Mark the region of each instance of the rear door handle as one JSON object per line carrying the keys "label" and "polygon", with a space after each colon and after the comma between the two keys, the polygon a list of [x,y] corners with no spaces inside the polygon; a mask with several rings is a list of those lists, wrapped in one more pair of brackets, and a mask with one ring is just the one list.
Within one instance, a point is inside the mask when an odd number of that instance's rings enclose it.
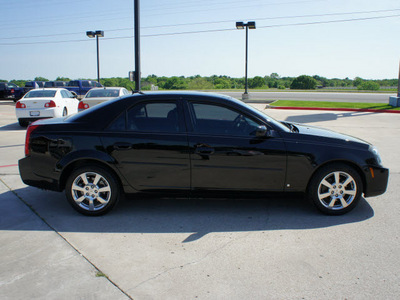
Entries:
{"label": "rear door handle", "polygon": [[128,143],[115,143],[113,146],[114,149],[119,150],[128,150],[132,148],[132,144]]}

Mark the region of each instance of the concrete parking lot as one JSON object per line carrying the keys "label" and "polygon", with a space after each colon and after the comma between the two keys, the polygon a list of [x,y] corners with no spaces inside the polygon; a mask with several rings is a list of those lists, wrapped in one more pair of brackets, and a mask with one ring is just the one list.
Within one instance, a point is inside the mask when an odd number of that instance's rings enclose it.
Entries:
{"label": "concrete parking lot", "polygon": [[[124,200],[108,215],[93,218],[80,215],[69,206],[63,193],[44,191],[24,185],[19,177],[17,163],[24,154],[25,129],[18,126],[12,101],[0,101],[0,278],[0,299],[222,299],[398,299],[400,292],[400,186],[400,114],[351,112],[266,110],[267,114],[278,119],[304,123],[327,128],[359,137],[376,145],[381,153],[384,165],[390,169],[390,179],[387,193],[378,197],[363,199],[355,210],[345,216],[326,216],[319,213],[301,197],[270,197],[264,200],[232,201],[190,200]],[[253,104],[257,108],[265,111],[265,104]]]}

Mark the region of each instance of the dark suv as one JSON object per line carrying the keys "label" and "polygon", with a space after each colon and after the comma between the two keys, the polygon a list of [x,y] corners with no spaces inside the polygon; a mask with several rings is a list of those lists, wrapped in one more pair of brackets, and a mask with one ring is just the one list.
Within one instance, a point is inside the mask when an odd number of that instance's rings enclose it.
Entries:
{"label": "dark suv", "polygon": [[13,83],[8,82],[0,82],[0,99],[11,99],[15,102],[21,98],[24,94],[24,89],[20,87]]}

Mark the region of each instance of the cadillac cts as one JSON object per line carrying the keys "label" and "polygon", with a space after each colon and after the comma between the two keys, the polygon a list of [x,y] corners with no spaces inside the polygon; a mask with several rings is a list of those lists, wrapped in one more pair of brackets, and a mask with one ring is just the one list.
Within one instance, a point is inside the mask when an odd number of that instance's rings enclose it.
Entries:
{"label": "cadillac cts", "polygon": [[362,196],[367,197],[383,194],[386,190],[389,171],[383,167],[377,149],[368,143],[353,137],[311,126],[277,121],[255,109],[233,98],[208,93],[169,93],[159,92],[126,96],[109,101],[72,116],[38,121],[30,125],[27,130],[25,148],[25,157],[19,161],[20,174],[25,184],[40,188],[65,192],[69,202],[77,211],[86,215],[99,215],[110,211],[117,203],[122,193],[155,195],[159,197],[248,197],[263,195],[267,192],[304,192],[321,212],[336,215],[346,213],[354,208]]}

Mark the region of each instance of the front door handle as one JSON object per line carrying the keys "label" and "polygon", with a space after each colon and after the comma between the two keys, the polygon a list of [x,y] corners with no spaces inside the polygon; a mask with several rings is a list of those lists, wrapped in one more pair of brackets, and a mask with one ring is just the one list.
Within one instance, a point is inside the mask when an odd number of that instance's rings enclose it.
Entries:
{"label": "front door handle", "polygon": [[132,148],[132,144],[128,143],[124,143],[120,142],[122,143],[115,143],[113,146],[114,149],[117,150],[128,150]]}
{"label": "front door handle", "polygon": [[197,147],[195,151],[196,154],[209,155],[213,154],[215,152],[214,148],[208,147]]}

